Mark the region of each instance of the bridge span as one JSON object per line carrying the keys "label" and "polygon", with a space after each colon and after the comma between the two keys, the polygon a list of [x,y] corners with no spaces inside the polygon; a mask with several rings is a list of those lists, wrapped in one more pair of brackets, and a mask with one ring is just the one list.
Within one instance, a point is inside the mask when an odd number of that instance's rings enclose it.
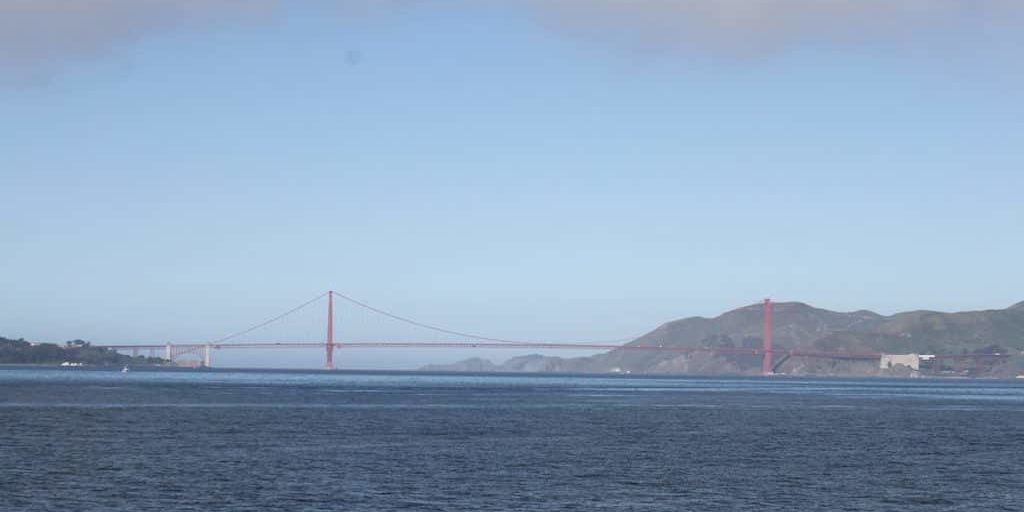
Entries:
{"label": "bridge span", "polygon": [[[324,350],[324,369],[334,369],[334,354],[336,350],[355,349],[489,349],[567,350],[604,352],[619,351],[650,351],[680,354],[708,354],[720,356],[753,356],[761,358],[763,375],[770,375],[790,358],[805,358],[865,361],[880,361],[885,354],[870,352],[865,353],[816,351],[781,349],[773,347],[773,304],[769,298],[763,302],[762,342],[760,347],[728,347],[682,346],[661,343],[655,344],[581,342],[535,342],[498,339],[440,328],[378,309],[334,291],[328,291],[301,305],[271,319],[218,340],[209,342],[175,343],[99,344],[92,346],[123,352],[129,352],[136,357],[144,353],[177,363],[187,356],[199,357],[194,361],[199,366],[212,367],[212,351],[229,350],[252,350],[275,349],[279,350],[312,349]],[[334,335],[334,297],[343,299],[357,306],[386,317],[432,331],[468,338],[472,341],[336,341]],[[324,298],[327,298],[326,333],[324,341],[230,341],[275,322]],[[1008,358],[1008,354],[936,354],[929,356],[940,369],[943,361],[958,363],[963,366],[970,362],[977,364]]]}

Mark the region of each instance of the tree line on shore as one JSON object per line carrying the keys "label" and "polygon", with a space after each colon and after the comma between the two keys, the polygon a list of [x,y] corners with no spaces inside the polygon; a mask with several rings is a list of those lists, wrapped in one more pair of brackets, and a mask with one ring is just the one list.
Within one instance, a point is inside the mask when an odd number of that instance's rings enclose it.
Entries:
{"label": "tree line on shore", "polygon": [[0,364],[19,364],[58,365],[64,362],[95,366],[151,365],[166,363],[162,358],[140,356],[134,357],[119,353],[111,349],[92,346],[88,341],[78,340],[67,341],[63,346],[51,343],[32,343],[23,339],[11,339],[0,336]]}

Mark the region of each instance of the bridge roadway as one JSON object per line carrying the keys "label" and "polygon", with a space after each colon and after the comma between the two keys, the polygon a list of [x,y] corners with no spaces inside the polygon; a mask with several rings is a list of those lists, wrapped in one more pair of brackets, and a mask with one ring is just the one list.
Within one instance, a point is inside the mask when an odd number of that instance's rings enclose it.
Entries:
{"label": "bridge roadway", "polygon": [[[334,349],[409,349],[416,348],[439,349],[542,349],[610,351],[622,350],[629,351],[651,351],[681,353],[708,353],[718,355],[740,355],[763,356],[767,353],[774,357],[778,356],[843,360],[880,360],[882,353],[859,353],[814,351],[779,349],[769,350],[747,347],[685,347],[681,346],[584,343],[508,342],[419,342],[369,341],[365,342],[336,342],[332,344]],[[152,344],[98,345],[92,346],[120,351],[132,351],[135,355],[140,351],[163,351],[165,358],[172,360],[185,354],[202,354],[205,364],[210,365],[210,350],[327,348],[328,342],[293,342],[267,342]],[[1006,358],[1007,354],[938,354],[933,358],[944,360],[978,360]]]}
{"label": "bridge roadway", "polygon": [[[325,350],[325,368],[333,369],[333,355],[336,349],[542,349],[610,351],[654,351],[680,353],[707,353],[719,355],[743,355],[762,357],[762,373],[769,375],[790,358],[821,358],[839,360],[881,360],[882,353],[833,352],[775,349],[772,343],[772,318],[773,304],[771,299],[765,299],[763,305],[762,347],[692,347],[658,344],[642,345],[580,342],[576,343],[525,342],[484,337],[430,325],[374,307],[331,289],[277,316],[226,337],[207,343],[96,345],[92,346],[120,351],[132,351],[133,355],[139,355],[140,351],[163,352],[163,358],[172,361],[184,355],[195,354],[202,358],[201,365],[210,366],[212,351],[230,349],[283,349],[316,348]],[[383,341],[339,342],[334,339],[334,297],[342,299],[362,309],[418,328],[477,341],[446,342],[426,341]],[[326,340],[317,342],[289,341],[271,342],[267,341],[235,342],[228,341],[278,321],[325,298],[327,303],[326,326]],[[946,354],[934,355],[930,359],[961,362],[972,360],[977,364],[984,360],[993,361],[1010,356],[997,354]]]}
{"label": "bridge roadway", "polygon": [[[763,355],[766,351],[760,348],[710,347],[686,347],[659,345],[626,345],[583,343],[479,342],[408,342],[373,341],[369,342],[333,342],[336,349],[354,348],[373,349],[405,348],[490,349],[568,349],[601,351],[622,350],[655,351],[686,353],[704,352],[726,355]],[[302,348],[325,348],[328,344],[324,342],[246,342],[244,343],[183,343],[108,345],[92,345],[98,348],[118,350],[166,350],[169,346],[174,351],[184,353],[198,351],[208,347],[215,350],[232,349],[279,349]],[[867,360],[881,358],[881,353],[855,353],[782,350],[770,350],[769,353],[794,357],[812,357]]]}

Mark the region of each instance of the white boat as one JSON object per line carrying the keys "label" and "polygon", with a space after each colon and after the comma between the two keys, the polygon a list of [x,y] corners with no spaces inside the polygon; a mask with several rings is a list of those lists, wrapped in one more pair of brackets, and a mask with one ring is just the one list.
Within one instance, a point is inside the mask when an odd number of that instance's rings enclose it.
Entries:
{"label": "white boat", "polygon": [[128,366],[124,366],[121,371],[121,373],[128,373],[130,371]]}

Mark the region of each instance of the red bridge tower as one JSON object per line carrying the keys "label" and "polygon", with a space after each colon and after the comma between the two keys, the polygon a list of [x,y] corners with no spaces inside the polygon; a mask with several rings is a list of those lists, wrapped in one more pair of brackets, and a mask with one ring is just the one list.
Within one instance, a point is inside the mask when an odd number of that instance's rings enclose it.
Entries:
{"label": "red bridge tower", "polygon": [[333,291],[329,291],[328,295],[326,337],[326,342],[325,346],[326,350],[325,357],[325,369],[332,370],[334,369],[333,357],[334,353],[333,319]]}
{"label": "red bridge tower", "polygon": [[772,375],[772,303],[770,298],[765,298],[763,308],[763,336],[762,359],[762,375]]}

